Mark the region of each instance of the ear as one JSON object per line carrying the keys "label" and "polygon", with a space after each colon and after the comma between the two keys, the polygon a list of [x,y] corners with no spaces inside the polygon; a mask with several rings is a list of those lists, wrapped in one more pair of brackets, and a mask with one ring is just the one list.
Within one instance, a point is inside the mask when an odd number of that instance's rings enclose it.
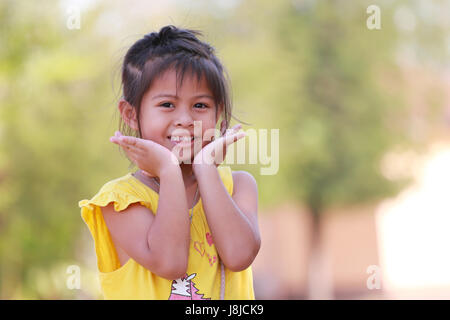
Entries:
{"label": "ear", "polygon": [[[222,114],[223,108],[220,104],[216,111],[215,120],[216,126],[218,122],[218,121]],[[226,119],[223,117],[222,116],[222,120],[220,124],[219,123],[220,136],[224,135],[226,128],[225,130],[225,126],[222,126],[222,122]]]}
{"label": "ear", "polygon": [[121,99],[119,102],[118,106],[122,119],[126,122],[129,127],[136,131],[138,131],[138,122],[136,113],[136,109],[132,106],[125,100]]}

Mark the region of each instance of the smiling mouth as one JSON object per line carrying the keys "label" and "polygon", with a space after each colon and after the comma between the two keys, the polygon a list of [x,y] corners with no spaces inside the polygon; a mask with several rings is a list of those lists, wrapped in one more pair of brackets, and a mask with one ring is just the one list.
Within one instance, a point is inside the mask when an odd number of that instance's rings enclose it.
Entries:
{"label": "smiling mouth", "polygon": [[176,146],[183,147],[191,147],[191,148],[195,145],[193,144],[199,143],[196,141],[200,141],[202,140],[196,137],[185,138],[171,137],[169,135],[168,139],[172,145],[172,147]]}
{"label": "smiling mouth", "polygon": [[178,136],[174,137],[168,136],[167,138],[171,141],[176,143],[191,142],[195,140],[196,138],[194,136],[190,137],[182,137]]}

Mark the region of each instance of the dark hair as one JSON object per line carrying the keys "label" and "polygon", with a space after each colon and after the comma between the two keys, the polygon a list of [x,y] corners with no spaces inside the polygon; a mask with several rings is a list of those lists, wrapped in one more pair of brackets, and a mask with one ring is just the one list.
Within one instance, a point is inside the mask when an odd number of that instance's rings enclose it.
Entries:
{"label": "dark hair", "polygon": [[220,104],[223,108],[221,113],[226,122],[225,130],[229,127],[230,117],[234,118],[231,113],[232,105],[231,101],[229,76],[215,54],[214,48],[208,44],[199,40],[196,36],[202,35],[200,31],[178,28],[170,24],[160,29],[160,31],[147,34],[131,46],[125,55],[122,67],[122,76],[123,98],[135,109],[138,122],[139,132],[133,130],[120,118],[119,128],[123,134],[133,136],[142,137],[139,118],[142,98],[151,85],[154,79],[172,67],[177,71],[177,90],[182,83],[186,70],[196,75],[198,82],[203,75],[214,97],[217,111]]}

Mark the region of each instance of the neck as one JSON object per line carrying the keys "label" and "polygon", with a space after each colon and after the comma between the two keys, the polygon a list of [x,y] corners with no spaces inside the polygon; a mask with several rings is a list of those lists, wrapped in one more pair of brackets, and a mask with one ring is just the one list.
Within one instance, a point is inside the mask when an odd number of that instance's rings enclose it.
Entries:
{"label": "neck", "polygon": [[193,172],[192,168],[192,164],[189,164],[181,163],[180,166],[182,172],[183,178],[184,183],[186,187],[187,188],[197,183],[197,180]]}
{"label": "neck", "polygon": [[[187,164],[183,163],[179,165],[182,173],[183,179],[183,180],[185,187],[188,188],[197,183],[197,180],[193,172],[192,168],[192,164]],[[149,184],[152,179],[152,178],[142,172],[139,168],[136,172],[136,174],[143,178]],[[159,182],[159,178],[157,178],[158,184]]]}
{"label": "neck", "polygon": [[[199,191],[198,189],[197,180],[193,172],[191,164],[180,164],[181,172],[182,170],[183,181],[186,188],[189,188],[195,185],[197,185],[196,190],[194,197],[194,203],[191,208],[192,209],[195,205],[195,201],[197,197]],[[150,188],[150,186],[151,181],[155,178],[148,176],[149,175],[143,173],[142,170],[138,169],[133,175],[134,175],[145,184],[149,186]],[[159,182],[157,182],[158,186],[159,188]],[[191,214],[192,216],[192,211]]]}

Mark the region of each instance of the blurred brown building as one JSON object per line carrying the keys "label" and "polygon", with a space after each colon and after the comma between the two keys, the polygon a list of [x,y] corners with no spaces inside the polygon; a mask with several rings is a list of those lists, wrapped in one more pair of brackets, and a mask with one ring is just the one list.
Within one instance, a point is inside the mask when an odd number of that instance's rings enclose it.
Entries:
{"label": "blurred brown building", "polygon": [[[253,265],[256,299],[308,299],[308,269],[310,229],[310,218],[306,211],[298,206],[286,204],[268,212],[261,212],[259,224],[261,231],[262,243],[260,252]],[[368,290],[366,282],[369,276],[366,269],[371,265],[378,265],[378,258],[374,208],[357,208],[350,210],[338,210],[327,212],[323,217],[323,235],[322,240],[324,251],[328,266],[330,283],[332,290],[332,297],[336,299],[351,299],[374,298],[382,294],[381,289]]]}

